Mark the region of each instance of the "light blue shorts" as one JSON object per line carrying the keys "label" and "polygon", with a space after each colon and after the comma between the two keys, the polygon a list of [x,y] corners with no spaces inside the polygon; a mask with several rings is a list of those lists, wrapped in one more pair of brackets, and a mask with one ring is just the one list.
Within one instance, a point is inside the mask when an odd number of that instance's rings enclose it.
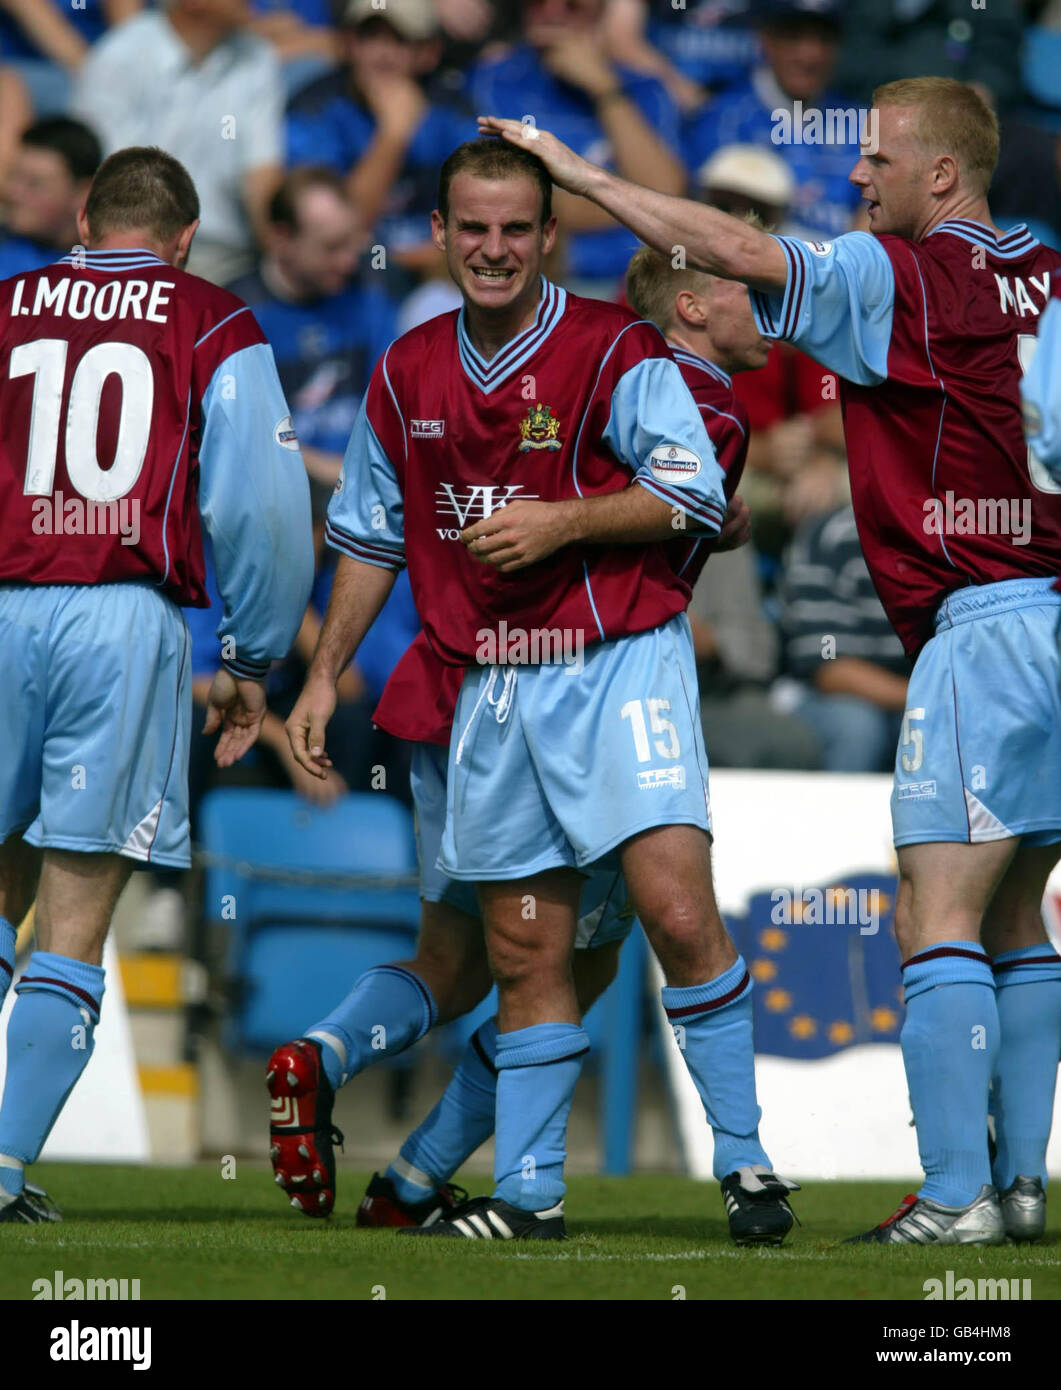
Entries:
{"label": "light blue shorts", "polygon": [[635,834],[660,825],[691,824],[710,832],[707,762],[699,717],[697,680],[689,622],[684,613],[655,629],[588,648],[581,668],[562,664],[469,668],[461,688],[450,749],[447,814],[439,863],[451,877],[471,881],[520,879],[554,867],[582,868],[599,860]]}
{"label": "light blue shorts", "polygon": [[936,617],[936,633],[919,654],[910,680],[891,803],[895,846],[936,841],[977,843],[1018,836],[1031,846],[1061,842],[1061,656],[1058,645],[1061,622],[1061,597],[1050,578],[1009,580],[960,590],[946,599]]}
{"label": "light blue shorts", "polygon": [[[475,884],[450,878],[436,863],[444,829],[446,805],[447,750],[434,745],[417,743],[412,745],[411,780],[420,875],[420,897],[430,902],[446,902],[478,920],[481,914]],[[636,920],[623,876],[616,867],[590,870],[583,886],[575,945],[576,949],[596,947],[626,940]]]}
{"label": "light blue shorts", "polygon": [[190,863],[187,773],[191,716],[190,642],[182,611],[150,584],[125,583],[87,586],[0,586],[0,740],[0,841],[19,832],[35,846],[86,852],[113,852],[143,862],[186,868]]}

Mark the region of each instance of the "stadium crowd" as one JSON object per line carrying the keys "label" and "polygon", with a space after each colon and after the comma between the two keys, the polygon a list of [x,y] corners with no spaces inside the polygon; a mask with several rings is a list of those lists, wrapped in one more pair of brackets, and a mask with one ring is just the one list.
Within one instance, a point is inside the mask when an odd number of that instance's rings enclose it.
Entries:
{"label": "stadium crowd", "polygon": [[[1061,246],[1061,0],[999,0],[973,13],[963,0],[686,0],[240,0],[172,0],[155,8],[129,0],[4,0],[0,7],[0,277],[48,264],[77,243],[76,214],[100,159],[122,145],[157,144],[184,162],[198,186],[203,213],[188,269],[232,289],[251,305],[274,350],[311,482],[318,561],[314,593],[291,657],[269,675],[270,714],[251,767],[219,773],[202,738],[192,757],[192,808],[217,776],[286,784],[319,801],[369,783],[380,766],[394,795],[408,795],[399,747],[371,725],[370,713],[392,667],[419,627],[407,581],[399,584],[345,679],[331,747],[338,775],[319,783],[296,765],[283,732],[325,611],[336,556],[323,544],[324,512],[372,367],[392,338],[461,301],[428,234],[440,163],[459,142],[476,137],[476,112],[533,119],[584,155],[658,191],[689,194],[731,213],[755,213],[768,228],[824,240],[860,225],[859,193],[847,180],[871,91],[878,82],[931,73],[973,82],[998,111],[1003,153],[990,201],[1004,227],[1023,221],[1048,245]],[[702,692],[705,742],[712,765],[887,772],[904,704],[908,666],[869,580],[850,509],[836,379],[783,343],[762,368],[741,375],[734,386],[750,415],[752,434],[742,492],[753,510],[753,547],[716,557],[691,606]],[[555,203],[563,235],[551,257],[551,277],[578,294],[618,299],[636,240],[594,205],[558,191]],[[219,663],[215,612],[190,611],[199,699]]]}

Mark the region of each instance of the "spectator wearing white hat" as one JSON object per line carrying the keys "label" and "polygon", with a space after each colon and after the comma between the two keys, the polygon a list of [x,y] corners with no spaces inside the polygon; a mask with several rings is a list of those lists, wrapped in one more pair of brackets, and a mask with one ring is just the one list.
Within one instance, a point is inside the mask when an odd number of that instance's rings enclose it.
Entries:
{"label": "spectator wearing white hat", "polygon": [[849,230],[861,196],[847,178],[858,156],[860,130],[864,117],[855,104],[829,86],[837,59],[841,32],[841,7],[837,0],[760,0],[756,7],[764,60],[741,82],[723,93],[686,123],[683,148],[687,166],[698,170],[721,146],[753,143],[777,154],[788,165],[795,183],[790,215],[814,239],[826,240]]}
{"label": "spectator wearing white hat", "polygon": [[[835,381],[816,362],[788,344],[778,343],[763,368],[736,376],[733,388],[748,411],[751,429],[744,489],[752,509],[755,542],[760,551],[777,561],[791,534],[791,528],[806,517],[838,507],[847,497],[844,443]],[[750,144],[736,144],[717,149],[693,174],[701,200],[733,216],[755,216],[768,230],[805,237],[808,233],[791,219],[790,209],[796,182],[788,164],[773,150]]]}

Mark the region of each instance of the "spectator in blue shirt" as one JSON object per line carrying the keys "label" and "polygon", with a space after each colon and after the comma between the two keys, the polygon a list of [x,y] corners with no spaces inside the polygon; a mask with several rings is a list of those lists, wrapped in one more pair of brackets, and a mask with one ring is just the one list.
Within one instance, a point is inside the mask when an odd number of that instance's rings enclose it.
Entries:
{"label": "spectator in blue shirt", "polygon": [[100,145],[92,131],[78,121],[65,117],[49,117],[24,130],[7,184],[7,223],[0,237],[0,278],[41,268],[67,253],[79,241],[76,218],[102,157]]}
{"label": "spectator in blue shirt", "polygon": [[286,115],[286,160],[289,166],[306,163],[325,164],[344,177],[352,201],[374,241],[383,245],[389,259],[414,274],[437,272],[443,259],[430,240],[430,214],[436,202],[438,167],[457,145],[478,135],[473,113],[444,100],[425,83],[439,62],[442,49],[436,17],[428,0],[393,0],[384,8],[375,7],[371,0],[349,0],[342,21],[346,66],[315,81],[291,98]]}
{"label": "spectator in blue shirt", "polygon": [[790,215],[804,235],[825,240],[849,231],[860,202],[859,192],[847,178],[859,154],[859,133],[864,119],[854,103],[828,86],[840,51],[840,7],[836,0],[761,0],[761,41],[765,61],[754,69],[749,77],[724,93],[688,122],[683,147],[687,164],[695,171],[720,147],[733,144],[759,144],[773,149],[787,161],[796,183]]}
{"label": "spectator in blue shirt", "polygon": [[[685,192],[686,174],[678,153],[681,120],[675,103],[659,79],[614,63],[607,57],[602,0],[526,0],[521,42],[503,56],[483,60],[469,76],[469,87],[478,111],[519,119],[529,117],[591,161],[613,169],[630,180],[673,195]],[[590,202],[557,191],[553,206],[568,237],[568,272],[563,282],[574,291],[607,298],[616,293],[638,241]]]}
{"label": "spectator in blue shirt", "polygon": [[672,0],[608,0],[605,20],[611,51],[616,60],[660,78],[684,113],[701,104],[707,92],[720,91],[744,79],[759,56],[757,34],[750,15],[751,0],[690,0],[677,7]]}
{"label": "spectator in blue shirt", "polygon": [[315,516],[322,516],[337,477],[363,394],[376,361],[396,335],[394,305],[383,287],[384,273],[367,269],[362,279],[356,278],[362,233],[342,180],[328,168],[307,166],[287,175],[269,203],[263,260],[255,270],[233,282],[229,287],[250,305],[272,347],[311,483]]}
{"label": "spectator in blue shirt", "polygon": [[342,61],[342,48],[339,34],[334,25],[334,15],[331,0],[250,0],[251,20],[249,25],[250,31],[270,43],[282,66],[286,93],[290,96],[312,81],[328,73]]}

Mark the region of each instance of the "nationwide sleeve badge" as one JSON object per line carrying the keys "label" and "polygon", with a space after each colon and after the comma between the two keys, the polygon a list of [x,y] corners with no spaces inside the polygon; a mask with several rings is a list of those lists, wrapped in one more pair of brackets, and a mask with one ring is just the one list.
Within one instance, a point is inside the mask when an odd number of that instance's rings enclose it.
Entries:
{"label": "nationwide sleeve badge", "polygon": [[558,450],[563,446],[558,437],[559,422],[552,412],[551,407],[538,404],[528,409],[527,415],[520,423],[521,442],[518,451],[524,452],[534,449]]}

